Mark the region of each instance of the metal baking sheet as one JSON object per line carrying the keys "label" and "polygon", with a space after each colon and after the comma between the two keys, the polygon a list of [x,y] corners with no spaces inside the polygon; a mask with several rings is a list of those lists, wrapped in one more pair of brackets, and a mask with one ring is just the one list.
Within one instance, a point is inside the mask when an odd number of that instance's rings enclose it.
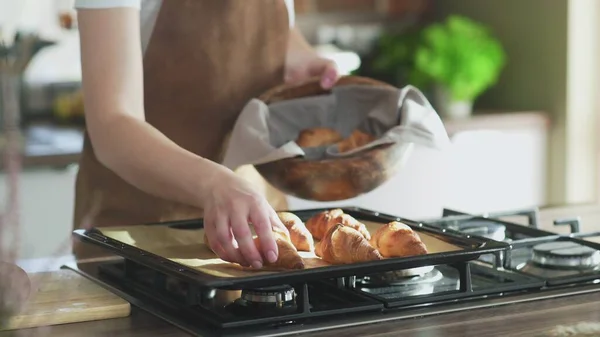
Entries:
{"label": "metal baking sheet", "polygon": [[[390,258],[382,260],[346,265],[330,265],[310,252],[299,252],[304,259],[307,268],[300,270],[254,270],[224,261],[217,257],[203,242],[203,228],[201,220],[119,227],[94,228],[88,231],[78,230],[73,233],[81,240],[104,247],[124,257],[160,270],[164,272],[175,273],[188,277],[209,287],[262,286],[292,281],[299,282],[318,278],[337,277],[393,270],[408,269],[432,265],[454,263],[475,259],[484,253],[491,253],[508,248],[508,244],[492,241],[485,238],[470,236],[451,231],[435,229],[413,221],[357,208],[344,208],[344,212],[351,215],[365,224],[372,234],[380,226],[391,221],[399,220],[414,228],[428,248],[429,253],[425,255],[400,258]],[[304,221],[324,209],[292,211]]]}
{"label": "metal baking sheet", "polygon": [[[274,270],[246,268],[221,260],[203,242],[204,229],[181,229],[165,226],[141,225],[137,226],[97,228],[104,236],[139,249],[162,257],[210,275],[218,277],[246,277],[261,274],[269,274],[282,272],[278,270]],[[461,250],[462,248],[444,241],[425,232],[418,233],[428,249],[429,253],[441,253]],[[332,266],[311,252],[299,252],[305,263],[307,269]],[[372,235],[382,223],[363,221]]]}

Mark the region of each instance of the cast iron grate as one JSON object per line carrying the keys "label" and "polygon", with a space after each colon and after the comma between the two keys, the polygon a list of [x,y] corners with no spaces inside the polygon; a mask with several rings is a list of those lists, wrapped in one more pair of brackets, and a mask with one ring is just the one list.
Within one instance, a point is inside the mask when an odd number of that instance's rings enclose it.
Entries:
{"label": "cast iron grate", "polygon": [[355,279],[350,280],[351,286],[364,294],[380,301],[388,308],[412,307],[422,305],[430,305],[434,303],[441,303],[447,301],[474,298],[495,294],[500,295],[511,292],[517,292],[534,289],[539,290],[544,286],[544,282],[539,279],[508,271],[472,262],[438,266],[437,267],[445,277],[441,282],[433,284],[430,293],[410,296],[406,296],[406,289],[391,285],[378,288],[374,291],[361,286]]}
{"label": "cast iron grate", "polygon": [[254,314],[242,315],[236,314],[224,306],[215,302],[215,295],[218,290],[200,287],[190,282],[174,278],[158,271],[141,265],[126,259],[125,262],[106,264],[99,267],[101,276],[110,278],[120,285],[128,289],[152,298],[171,308],[176,309],[186,316],[196,320],[200,319],[216,327],[226,329],[257,325],[272,325],[291,324],[313,317],[332,316],[357,312],[379,311],[383,310],[383,304],[369,297],[351,290],[338,287],[336,282],[327,280],[314,282],[293,284],[296,295],[296,311],[292,313],[286,312],[280,314],[276,312],[266,313],[258,311]]}
{"label": "cast iron grate", "polygon": [[[563,235],[539,229],[538,211],[534,209],[511,212],[477,215],[471,215],[452,210],[445,209],[443,218],[430,221],[424,223],[439,228],[456,228],[459,224],[471,221],[485,221],[504,226],[506,230],[506,241],[510,243],[511,248],[496,255],[495,260],[490,260],[489,256],[481,256],[479,260],[493,264],[497,267],[501,267],[507,270],[518,272],[524,275],[535,277],[544,281],[548,287],[579,283],[591,282],[600,279],[600,267],[592,269],[578,269],[563,270],[546,267],[527,268],[533,264],[533,251],[535,246],[552,242],[559,243],[569,243],[579,245],[600,251],[600,243],[584,239],[600,236],[600,233],[580,233],[580,218],[574,218],[558,219],[554,221],[554,226],[569,226],[571,235]],[[525,226],[497,219],[503,217],[513,217],[516,216],[527,216],[529,225]]]}
{"label": "cast iron grate", "polygon": [[[461,263],[436,267],[456,282],[456,289],[423,295],[409,295],[390,286],[377,287],[375,293],[366,292],[357,285],[357,276],[295,284],[291,286],[295,289],[297,310],[291,313],[264,313],[258,312],[254,315],[243,316],[231,312],[221,303],[220,305],[212,300],[215,296],[216,289],[203,288],[189,282],[177,279],[129,260],[125,262],[106,264],[99,267],[101,275],[108,276],[124,287],[152,298],[195,319],[201,319],[214,326],[225,329],[256,325],[270,325],[274,326],[300,323],[305,319],[399,308],[407,309],[427,305],[441,304],[450,301],[474,299],[481,298],[491,294],[501,295],[508,292],[516,292],[531,289],[541,289],[545,283],[538,279],[473,263]],[[454,269],[454,274],[447,272]],[[178,288],[173,288],[174,281]]]}

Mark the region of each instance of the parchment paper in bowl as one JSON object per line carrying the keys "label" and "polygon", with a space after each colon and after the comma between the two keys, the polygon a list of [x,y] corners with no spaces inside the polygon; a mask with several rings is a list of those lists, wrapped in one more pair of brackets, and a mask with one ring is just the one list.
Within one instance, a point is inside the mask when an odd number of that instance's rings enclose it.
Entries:
{"label": "parchment paper in bowl", "polygon": [[[105,236],[145,251],[208,274],[219,277],[245,277],[260,274],[270,274],[279,272],[271,270],[255,270],[244,268],[238,265],[221,260],[204,244],[203,238],[204,232],[202,228],[194,230],[170,228],[166,226],[155,226],[135,225],[137,226],[98,228]],[[426,245],[429,253],[447,252],[461,250],[462,248],[448,243],[424,232],[418,231],[422,240]],[[307,269],[330,266],[311,252],[299,252],[303,258]],[[360,221],[365,224],[371,233],[375,233],[381,223],[365,221]]]}
{"label": "parchment paper in bowl", "polygon": [[[237,120],[224,154],[223,164],[232,169],[245,165],[262,164],[282,159],[301,156],[310,159],[317,159],[351,155],[358,151],[388,143],[416,144],[432,148],[443,149],[450,145],[449,137],[439,116],[422,93],[413,86],[407,86],[401,89],[355,85],[348,85],[334,88],[330,94],[292,99],[268,105],[258,99],[254,99],[247,103]],[[363,147],[340,155],[333,147],[303,149],[294,142],[301,130],[314,127],[329,127],[335,129],[345,137],[349,136],[356,128],[376,136],[377,140]]]}

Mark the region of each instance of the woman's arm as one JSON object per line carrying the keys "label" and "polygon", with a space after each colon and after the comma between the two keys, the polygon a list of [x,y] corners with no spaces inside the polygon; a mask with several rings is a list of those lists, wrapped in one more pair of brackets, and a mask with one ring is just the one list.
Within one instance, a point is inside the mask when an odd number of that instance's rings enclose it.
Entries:
{"label": "woman's arm", "polygon": [[246,265],[260,266],[263,261],[253,242],[248,224],[250,218],[261,241],[264,255],[272,262],[277,255],[277,247],[271,233],[272,225],[283,226],[264,198],[225,167],[183,149],[145,121],[143,96],[143,73],[139,15],[139,10],[131,8],[111,8],[107,9],[81,9],[78,16],[81,44],[83,83],[87,129],[96,155],[100,162],[132,185],[149,194],[203,208],[207,222],[207,235],[224,259]]}
{"label": "woman's arm", "polygon": [[86,124],[96,155],[101,163],[133,185],[150,194],[201,207],[203,203],[198,192],[206,189],[206,184],[225,169],[218,165],[197,156],[181,148],[145,121],[143,96],[143,73],[139,24],[139,10],[127,8],[102,9],[80,10],[79,15],[84,96],[86,111]]}

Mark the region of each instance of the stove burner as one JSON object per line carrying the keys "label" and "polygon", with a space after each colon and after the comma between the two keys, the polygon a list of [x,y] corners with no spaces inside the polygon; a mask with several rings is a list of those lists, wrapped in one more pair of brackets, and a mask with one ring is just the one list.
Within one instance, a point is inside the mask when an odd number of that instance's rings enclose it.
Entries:
{"label": "stove burner", "polygon": [[291,286],[287,285],[282,285],[278,286],[244,290],[242,292],[241,298],[247,302],[254,303],[274,304],[276,307],[280,307],[284,306],[288,302],[294,301],[295,297],[295,291]]}
{"label": "stove burner", "polygon": [[378,274],[373,274],[365,276],[357,282],[364,287],[398,286],[424,285],[434,283],[442,279],[443,277],[442,273],[438,270],[431,267],[428,272],[418,275],[412,275],[404,273],[402,270],[389,272]]}
{"label": "stove burner", "polygon": [[600,251],[572,242],[560,241],[558,242],[550,242],[537,245],[533,247],[533,253],[532,262],[538,265],[545,267],[563,269],[592,269],[600,266]]}
{"label": "stove burner", "polygon": [[466,234],[481,236],[490,239],[498,241],[504,241],[506,238],[506,226],[497,223],[493,221],[487,220],[472,220],[464,222],[455,224],[450,226],[450,228]]}
{"label": "stove burner", "polygon": [[357,280],[357,284],[360,290],[366,293],[378,296],[401,296],[406,298],[411,296],[430,295],[434,293],[437,286],[443,284],[444,275],[439,270],[432,267],[430,271],[424,274],[411,276],[403,270],[369,275]]}
{"label": "stove burner", "polygon": [[236,300],[227,306],[234,314],[245,316],[269,316],[293,313],[297,311],[296,296],[294,288],[288,285],[279,285],[277,286],[242,290],[241,297]]}

